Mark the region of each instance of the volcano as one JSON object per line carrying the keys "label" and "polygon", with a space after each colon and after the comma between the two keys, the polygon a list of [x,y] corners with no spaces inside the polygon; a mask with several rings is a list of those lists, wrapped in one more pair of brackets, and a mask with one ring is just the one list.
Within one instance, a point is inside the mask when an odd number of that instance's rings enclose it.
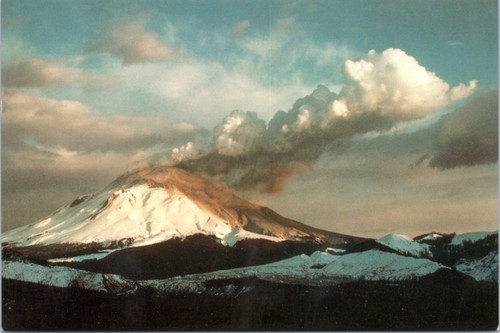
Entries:
{"label": "volcano", "polygon": [[[221,184],[181,169],[168,167],[157,167],[127,173],[119,177],[101,191],[91,195],[79,197],[41,221],[4,233],[2,237],[5,249],[11,249],[29,258],[40,260],[49,260],[53,263],[109,273],[116,273],[135,278],[167,277],[180,273],[199,273],[207,269],[239,267],[254,264],[261,264],[328,247],[345,249],[365,240],[361,238],[317,229],[284,217],[268,208],[254,204],[240,198]],[[137,262],[141,262],[141,268],[137,269]]]}
{"label": "volcano", "polygon": [[256,238],[276,241],[293,240],[302,241],[309,240],[330,245],[344,247],[362,239],[317,229],[284,217],[268,208],[251,203],[238,197],[222,185],[202,177],[177,168],[158,167],[125,174],[118,178],[100,192],[78,198],[68,205],[64,206],[42,221],[3,233],[3,241],[14,246],[24,246],[77,243],[84,244],[94,243],[105,244],[120,242],[129,246],[137,246],[151,244],[175,238],[182,238],[196,234],[213,235],[226,245],[233,246],[239,239]]}

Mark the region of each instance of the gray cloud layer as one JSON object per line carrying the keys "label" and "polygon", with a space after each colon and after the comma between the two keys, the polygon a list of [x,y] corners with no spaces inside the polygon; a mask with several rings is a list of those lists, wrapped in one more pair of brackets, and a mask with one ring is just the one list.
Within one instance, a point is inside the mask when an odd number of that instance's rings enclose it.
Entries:
{"label": "gray cloud layer", "polygon": [[443,117],[438,125],[439,136],[438,140],[437,149],[429,163],[430,167],[435,167],[441,169],[447,169],[462,166],[469,166],[486,163],[494,163],[498,161],[498,90],[491,90],[469,101],[466,105]]}
{"label": "gray cloud layer", "polygon": [[2,82],[4,86],[11,87],[31,87],[56,86],[73,83],[91,83],[102,79],[102,77],[94,75],[92,76],[86,75],[81,69],[68,67],[61,64],[35,58],[28,61],[17,61],[8,63],[2,66]]}

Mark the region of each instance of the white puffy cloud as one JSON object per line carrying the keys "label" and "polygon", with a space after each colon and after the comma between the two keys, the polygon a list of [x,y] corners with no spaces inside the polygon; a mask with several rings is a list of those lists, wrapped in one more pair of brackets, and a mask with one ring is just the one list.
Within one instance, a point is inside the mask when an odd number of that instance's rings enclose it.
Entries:
{"label": "white puffy cloud", "polygon": [[92,51],[97,51],[108,52],[122,60],[124,65],[161,60],[171,59],[175,57],[176,53],[172,48],[160,42],[155,34],[145,31],[141,22],[134,21],[115,25],[111,28],[110,35],[103,41],[98,43],[91,48]]}
{"label": "white puffy cloud", "polygon": [[420,118],[432,112],[448,106],[450,102],[467,97],[475,90],[477,81],[471,81],[468,86],[462,84],[450,90],[449,84],[419,64],[415,58],[398,49],[390,48],[379,54],[373,50],[359,60],[347,60],[344,66],[344,75],[352,81],[343,88],[341,95],[350,112],[357,114],[369,112],[379,112],[383,115],[395,119],[406,120]]}
{"label": "white puffy cloud", "polygon": [[67,67],[62,64],[48,61],[43,59],[35,58],[27,61],[16,61],[8,63],[2,66],[2,82],[4,86],[13,87],[30,87],[57,86],[72,83],[83,83],[95,81],[101,78],[95,75],[90,76],[85,74],[81,69]]}
{"label": "white puffy cloud", "polygon": [[223,122],[214,128],[214,139],[217,152],[223,155],[235,156],[242,155],[255,151],[257,149],[257,145],[261,137],[264,133],[266,129],[265,121],[258,118],[256,112],[246,112],[235,110],[230,115],[225,117]]}
{"label": "white puffy cloud", "polygon": [[471,80],[468,85],[463,84],[465,83],[460,83],[459,85],[452,88],[450,92],[450,97],[452,101],[454,101],[464,99],[468,97],[473,94],[476,89],[478,81],[476,80]]}
{"label": "white puffy cloud", "polygon": [[172,153],[171,157],[173,161],[178,163],[185,159],[193,159],[197,157],[198,153],[195,147],[193,142],[189,142],[179,147],[175,147],[177,148],[172,149]]}

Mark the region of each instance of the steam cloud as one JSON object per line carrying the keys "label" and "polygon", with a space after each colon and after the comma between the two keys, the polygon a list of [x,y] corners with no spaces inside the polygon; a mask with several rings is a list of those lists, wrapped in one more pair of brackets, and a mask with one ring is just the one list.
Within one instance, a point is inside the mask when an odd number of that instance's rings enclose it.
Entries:
{"label": "steam cloud", "polygon": [[251,189],[256,188],[264,192],[276,192],[281,190],[290,176],[309,167],[329,148],[356,134],[379,130],[389,129],[397,122],[421,118],[448,105],[453,101],[468,97],[476,89],[477,81],[472,81],[467,85],[462,83],[454,88],[418,63],[416,59],[397,49],[388,49],[378,55],[374,50],[357,60],[349,60],[344,64],[343,73],[350,81],[344,85],[339,94],[332,92],[326,87],[321,85],[310,95],[298,100],[288,112],[278,111],[267,125],[253,112],[234,111],[223,120],[213,131],[213,142],[208,143],[192,142],[182,147],[174,149],[170,163],[182,168],[214,177],[232,187],[242,189]]}

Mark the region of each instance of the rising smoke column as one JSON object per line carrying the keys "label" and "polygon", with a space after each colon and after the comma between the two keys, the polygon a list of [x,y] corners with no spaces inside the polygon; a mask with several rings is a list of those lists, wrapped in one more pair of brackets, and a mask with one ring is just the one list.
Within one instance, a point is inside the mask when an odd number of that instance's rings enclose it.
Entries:
{"label": "rising smoke column", "polygon": [[296,101],[288,112],[278,111],[267,125],[255,112],[233,111],[213,130],[213,141],[209,143],[190,143],[173,151],[171,163],[187,170],[204,174],[225,182],[228,186],[239,189],[258,189],[264,192],[277,192],[281,190],[290,176],[309,167],[327,150],[356,134],[389,129],[396,123],[418,119],[447,106],[454,101],[466,98],[473,93],[477,85],[475,80],[452,88],[434,73],[419,64],[416,59],[397,49],[388,49],[379,54],[373,50],[356,60],[349,60],[344,64],[343,73],[349,81],[338,94],[321,85],[310,95]]}

